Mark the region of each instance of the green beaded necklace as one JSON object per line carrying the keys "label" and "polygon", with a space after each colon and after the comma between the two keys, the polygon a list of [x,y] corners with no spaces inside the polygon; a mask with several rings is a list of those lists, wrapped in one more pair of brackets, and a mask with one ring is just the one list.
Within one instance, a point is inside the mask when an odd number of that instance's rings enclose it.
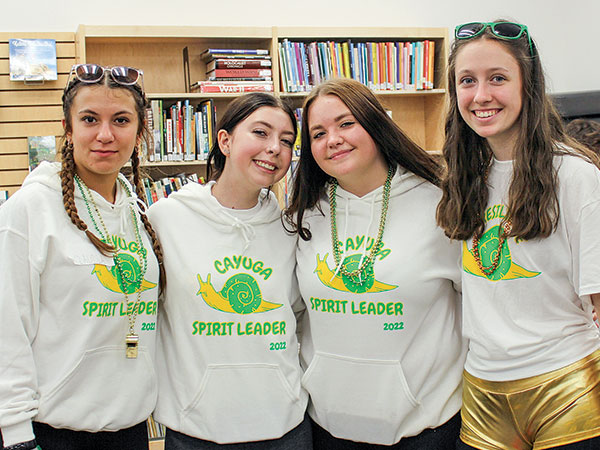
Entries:
{"label": "green beaded necklace", "polygon": [[392,179],[396,169],[390,166],[388,172],[383,188],[383,194],[381,215],[377,237],[367,257],[363,259],[362,263],[356,270],[350,271],[346,268],[345,263],[340,265],[341,255],[340,244],[338,240],[337,224],[336,219],[336,194],[338,183],[336,179],[332,179],[329,190],[329,200],[331,212],[331,235],[334,259],[336,266],[342,274],[348,277],[355,283],[361,285],[366,281],[366,277],[363,277],[364,272],[372,265],[376,256],[380,249],[385,226],[389,203]]}
{"label": "green beaded necklace", "polygon": [[[126,304],[129,329],[126,338],[126,358],[137,358],[139,337],[134,331],[135,324],[142,291],[141,286],[145,274],[147,269],[147,252],[145,251],[139,230],[137,218],[134,208],[130,205],[130,211],[133,224],[138,252],[141,271],[136,280],[135,271],[131,271],[131,276],[123,269],[120,258],[115,248],[113,255],[113,260],[123,283],[134,287],[137,296],[131,313],[129,307],[129,297],[127,293],[127,289],[123,289]],[[95,229],[100,236],[103,242],[110,245],[110,235],[90,190],[80,177],[76,174],[74,178],[78,186]],[[129,198],[132,196],[131,191],[125,182],[119,178],[119,182]],[[93,205],[93,209],[103,229],[100,229],[89,204]]]}

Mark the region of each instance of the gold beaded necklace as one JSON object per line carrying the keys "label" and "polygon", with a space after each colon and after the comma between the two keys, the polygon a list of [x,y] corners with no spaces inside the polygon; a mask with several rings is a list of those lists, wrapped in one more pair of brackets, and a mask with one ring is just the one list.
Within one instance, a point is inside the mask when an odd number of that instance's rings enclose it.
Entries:
{"label": "gold beaded necklace", "polygon": [[362,285],[366,280],[363,274],[373,263],[376,256],[380,249],[388,210],[391,187],[391,181],[396,169],[390,166],[388,172],[386,180],[383,187],[382,209],[377,237],[368,256],[362,262],[356,270],[349,271],[344,264],[340,265],[341,255],[341,251],[339,247],[336,216],[336,194],[338,183],[336,179],[332,179],[329,190],[329,200],[331,212],[331,235],[334,259],[336,266],[342,274],[348,277],[357,284]]}
{"label": "gold beaded necklace", "polygon": [[[126,337],[126,358],[137,358],[139,338],[134,329],[141,297],[142,287],[142,282],[147,269],[147,256],[139,231],[136,213],[132,205],[130,211],[135,234],[140,262],[141,271],[137,280],[134,272],[130,277],[122,266],[116,247],[113,253],[113,260],[124,285],[129,285],[134,287],[136,295],[136,300],[131,311],[129,307],[129,297],[127,291],[127,287],[122,288],[125,299],[129,328]],[[110,235],[90,190],[77,174],[74,177],[87,208],[89,215],[96,230],[104,243],[110,244]],[[129,198],[131,192],[123,180],[119,179],[121,185]],[[90,202],[99,221],[102,226],[102,231],[98,226],[90,207]]]}
{"label": "gold beaded necklace", "polygon": [[[487,276],[492,275],[498,267],[502,250],[502,248],[507,237],[510,233],[512,229],[512,221],[508,220],[502,222],[499,228],[498,237],[499,242],[497,251],[490,267],[485,267],[481,259],[479,245],[480,239],[482,235],[475,233],[472,240],[473,255],[477,264],[479,269]],[[483,178],[484,184],[487,184],[487,180],[492,163],[490,161]]]}

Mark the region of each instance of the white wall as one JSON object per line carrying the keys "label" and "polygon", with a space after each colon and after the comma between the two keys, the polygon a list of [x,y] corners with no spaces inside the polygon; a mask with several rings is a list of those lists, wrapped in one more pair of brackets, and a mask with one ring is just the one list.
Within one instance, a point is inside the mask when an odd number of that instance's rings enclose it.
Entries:
{"label": "white wall", "polygon": [[598,21],[600,17],[600,0],[335,0],[272,0],[117,0],[3,0],[0,15],[0,31],[75,31],[79,24],[100,25],[138,25],[297,26],[443,26],[453,30],[456,24],[471,21],[489,21],[501,17],[527,24],[538,46],[552,92],[569,92],[591,90],[600,90],[600,69]]}

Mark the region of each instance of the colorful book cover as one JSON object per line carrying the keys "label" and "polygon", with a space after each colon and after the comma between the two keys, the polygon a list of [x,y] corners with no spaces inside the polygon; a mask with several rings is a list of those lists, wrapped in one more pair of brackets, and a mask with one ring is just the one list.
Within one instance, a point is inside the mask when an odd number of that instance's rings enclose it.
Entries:
{"label": "colorful book cover", "polygon": [[30,171],[34,170],[42,161],[55,161],[56,155],[56,143],[55,136],[31,136],[27,138],[28,148],[29,170]]}
{"label": "colorful book cover", "polygon": [[56,40],[51,39],[9,39],[9,55],[10,81],[47,80],[57,80]]}

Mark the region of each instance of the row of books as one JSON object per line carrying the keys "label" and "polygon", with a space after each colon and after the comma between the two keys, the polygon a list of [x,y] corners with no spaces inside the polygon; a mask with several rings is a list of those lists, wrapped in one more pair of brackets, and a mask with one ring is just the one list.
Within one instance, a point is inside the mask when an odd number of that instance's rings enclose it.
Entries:
{"label": "row of books", "polygon": [[183,161],[206,160],[216,137],[216,109],[212,99],[204,100],[196,106],[192,105],[188,99],[176,102],[169,106],[165,106],[162,99],[150,100],[150,106],[147,110],[147,121],[152,134],[153,145],[147,151],[147,161]]}
{"label": "row of books", "polygon": [[206,63],[206,79],[197,82],[190,86],[192,90],[202,93],[236,93],[261,91],[268,92],[273,92],[271,60],[268,49],[235,49],[207,48],[200,56]]}
{"label": "row of books", "polygon": [[149,206],[162,198],[166,198],[173,192],[178,191],[181,187],[190,182],[204,183],[204,180],[201,176],[199,179],[196,173],[186,174],[182,173],[171,177],[166,177],[156,180],[152,180],[148,178],[144,178],[144,186],[145,188],[147,205]]}
{"label": "row of books", "polygon": [[323,81],[337,77],[353,78],[375,90],[425,90],[434,88],[435,41],[429,40],[410,42],[354,42],[350,40],[342,42],[327,41],[319,42],[294,42],[284,39],[278,44],[281,87],[282,92],[301,92],[308,91]]}

